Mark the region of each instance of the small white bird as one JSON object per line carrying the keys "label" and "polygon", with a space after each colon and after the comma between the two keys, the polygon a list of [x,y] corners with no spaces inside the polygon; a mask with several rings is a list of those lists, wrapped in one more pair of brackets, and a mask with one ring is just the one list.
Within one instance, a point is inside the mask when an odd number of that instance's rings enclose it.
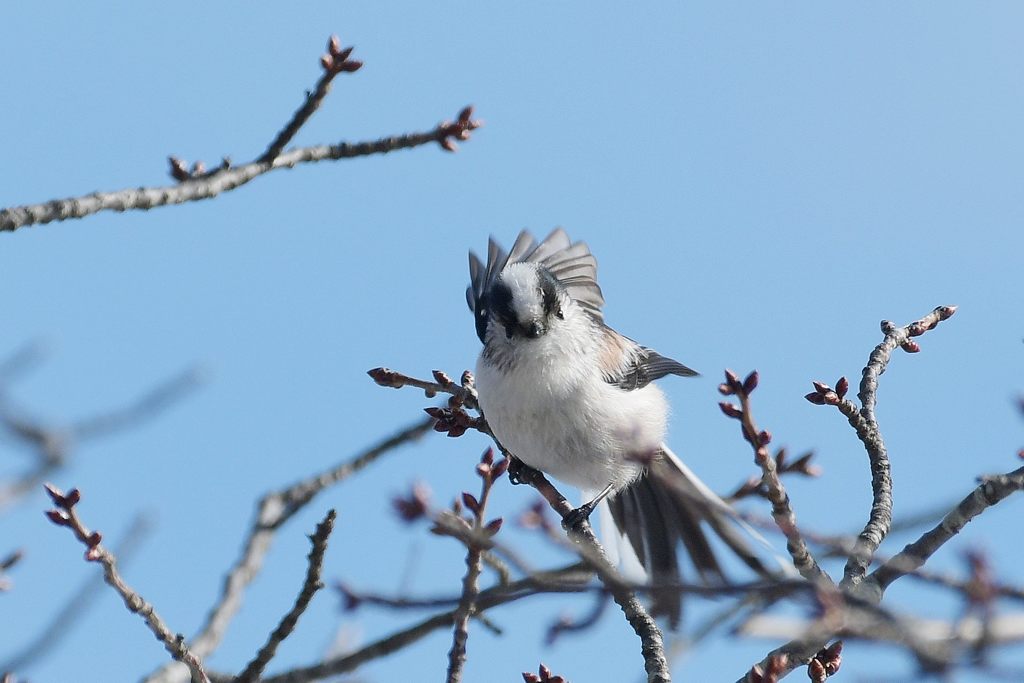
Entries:
{"label": "small white bird", "polygon": [[[681,581],[677,549],[682,543],[703,580],[713,583],[725,578],[700,523],[705,522],[758,574],[770,575],[733,526],[735,514],[664,445],[669,407],[662,391],[651,382],[667,375],[695,376],[695,371],[620,334],[604,323],[601,308],[605,302],[596,278],[596,261],[585,242],[572,243],[563,229],[557,229],[538,244],[528,231],[521,232],[508,254],[491,238],[486,265],[470,251],[471,284],[467,291],[468,304],[475,316],[477,334],[484,344],[475,370],[480,407],[496,439],[520,461],[581,489],[585,502],[574,518],[585,519],[606,498],[614,523],[655,585]],[[680,609],[678,598],[658,600],[654,607],[676,624]]]}

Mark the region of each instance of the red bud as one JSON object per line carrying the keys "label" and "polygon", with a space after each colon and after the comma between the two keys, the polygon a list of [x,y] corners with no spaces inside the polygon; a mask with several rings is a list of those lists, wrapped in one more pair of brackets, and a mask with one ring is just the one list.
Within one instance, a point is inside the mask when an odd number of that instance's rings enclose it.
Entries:
{"label": "red bud", "polygon": [[462,492],[462,501],[466,508],[475,514],[478,514],[480,510],[480,504],[474,495],[468,492]]}
{"label": "red bud", "polygon": [[484,529],[489,536],[493,536],[498,533],[503,523],[503,518],[500,517],[493,520],[486,525]]}
{"label": "red bud", "polygon": [[837,382],[835,391],[837,395],[841,398],[845,397],[848,391],[849,387],[849,382],[845,376],[842,376]]}
{"label": "red bud", "polygon": [[755,370],[750,373],[745,379],[743,383],[743,390],[748,395],[755,390],[758,385],[759,379],[759,373]]}
{"label": "red bud", "polygon": [[738,407],[733,404],[726,402],[720,402],[719,404],[720,408],[725,415],[734,419],[738,419],[742,417],[743,413]]}
{"label": "red bud", "polygon": [[44,513],[51,522],[59,526],[69,526],[69,519],[65,514],[55,509],[45,511]]}

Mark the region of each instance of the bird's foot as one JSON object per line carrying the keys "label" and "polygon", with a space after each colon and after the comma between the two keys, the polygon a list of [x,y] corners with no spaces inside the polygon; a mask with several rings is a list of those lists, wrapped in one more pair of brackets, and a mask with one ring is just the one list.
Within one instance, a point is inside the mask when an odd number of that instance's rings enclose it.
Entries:
{"label": "bird's foot", "polygon": [[526,484],[531,480],[535,478],[539,471],[526,464],[515,456],[511,456],[507,472],[509,480],[513,485]]}
{"label": "bird's foot", "polygon": [[580,531],[584,524],[588,523],[590,515],[592,514],[596,506],[600,501],[594,500],[572,510],[563,517],[562,526],[566,531]]}

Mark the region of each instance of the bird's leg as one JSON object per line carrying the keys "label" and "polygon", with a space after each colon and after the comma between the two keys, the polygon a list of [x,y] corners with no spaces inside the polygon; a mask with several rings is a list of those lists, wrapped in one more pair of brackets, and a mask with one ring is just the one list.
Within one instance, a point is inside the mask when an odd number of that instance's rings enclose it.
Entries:
{"label": "bird's leg", "polygon": [[562,526],[567,530],[576,530],[590,517],[597,505],[601,503],[613,490],[613,485],[609,484],[592,500],[569,512],[562,520]]}
{"label": "bird's leg", "polygon": [[510,483],[514,485],[524,484],[533,479],[535,474],[539,472],[525,463],[514,455],[509,454],[509,465],[507,470]]}

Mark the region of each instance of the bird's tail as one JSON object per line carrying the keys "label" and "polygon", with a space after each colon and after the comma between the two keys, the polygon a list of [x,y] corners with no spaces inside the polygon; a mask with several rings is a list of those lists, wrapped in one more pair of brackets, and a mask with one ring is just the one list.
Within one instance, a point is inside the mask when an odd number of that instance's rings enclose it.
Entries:
{"label": "bird's tail", "polygon": [[738,558],[760,576],[778,578],[779,572],[768,568],[751,546],[750,539],[771,548],[767,541],[741,519],[733,509],[711,490],[666,446],[662,446],[661,452],[638,479],[608,499],[608,509],[620,537],[629,542],[620,544],[621,561],[628,566],[631,560],[627,559],[630,549],[653,585],[654,612],[667,616],[671,626],[677,626],[681,613],[680,593],[671,586],[682,581],[678,551],[680,545],[684,546],[701,580],[708,584],[726,583],[727,579],[702,526],[707,525]]}

